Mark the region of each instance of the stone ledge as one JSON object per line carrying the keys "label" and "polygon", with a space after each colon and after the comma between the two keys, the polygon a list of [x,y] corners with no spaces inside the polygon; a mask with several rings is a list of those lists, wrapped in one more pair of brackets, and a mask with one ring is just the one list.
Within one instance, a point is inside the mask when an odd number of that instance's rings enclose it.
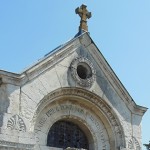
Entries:
{"label": "stone ledge", "polygon": [[5,147],[10,149],[21,150],[33,150],[34,146],[35,145],[29,144],[18,143],[5,141],[0,141],[0,148],[5,148]]}

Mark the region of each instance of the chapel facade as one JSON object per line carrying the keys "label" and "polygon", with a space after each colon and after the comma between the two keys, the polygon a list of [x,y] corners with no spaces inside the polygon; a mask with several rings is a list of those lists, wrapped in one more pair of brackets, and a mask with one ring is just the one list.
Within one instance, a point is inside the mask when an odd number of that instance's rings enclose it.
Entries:
{"label": "chapel facade", "polygon": [[76,13],[81,17],[79,32],[73,39],[49,53],[42,59],[32,66],[24,71],[20,74],[13,73],[2,70],[0,70],[0,150],[83,150],[141,150],[141,121],[144,113],[146,112],[147,108],[137,105],[120,81],[92,39],[87,31],[87,19],[91,17],[91,13],[87,11],[86,6],[82,5],[81,7],[76,9]]}

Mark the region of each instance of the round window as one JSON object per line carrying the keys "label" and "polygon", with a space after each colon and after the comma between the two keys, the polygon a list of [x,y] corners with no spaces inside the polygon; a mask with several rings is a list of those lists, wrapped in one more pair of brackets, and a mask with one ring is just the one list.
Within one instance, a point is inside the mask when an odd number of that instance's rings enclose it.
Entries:
{"label": "round window", "polygon": [[92,71],[88,64],[82,62],[78,64],[77,68],[77,72],[78,76],[82,79],[86,79],[91,77],[92,75]]}
{"label": "round window", "polygon": [[72,61],[71,66],[71,72],[72,76],[77,83],[81,86],[83,86],[88,87],[92,85],[92,84],[95,80],[96,76],[96,72],[94,68],[92,63],[86,58],[82,57],[77,57],[79,58],[76,58]]}

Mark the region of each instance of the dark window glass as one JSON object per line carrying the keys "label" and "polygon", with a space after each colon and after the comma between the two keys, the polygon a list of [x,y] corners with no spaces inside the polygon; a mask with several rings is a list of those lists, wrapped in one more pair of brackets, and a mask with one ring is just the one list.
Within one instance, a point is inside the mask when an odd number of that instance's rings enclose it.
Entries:
{"label": "dark window glass", "polygon": [[89,150],[88,149],[88,142],[86,137],[82,130],[76,125],[74,123],[66,121],[59,121],[54,124],[53,125],[50,130],[48,134],[47,142],[47,146],[60,148],[64,148],[64,149],[68,147],[75,148],[81,148]]}

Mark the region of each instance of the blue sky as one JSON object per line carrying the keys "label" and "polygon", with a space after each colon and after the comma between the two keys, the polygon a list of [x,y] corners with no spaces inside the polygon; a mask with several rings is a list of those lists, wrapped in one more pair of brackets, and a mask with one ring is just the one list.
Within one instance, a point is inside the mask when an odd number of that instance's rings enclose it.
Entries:
{"label": "blue sky", "polygon": [[[64,1],[58,0],[53,1],[49,0],[12,0],[14,1],[6,0],[4,1],[0,0],[0,56],[1,54],[0,63],[0,69],[15,72],[20,72],[25,68],[35,62],[60,44],[64,43],[73,37],[77,33],[79,24],[79,17],[75,14],[74,9],[82,4],[86,4],[92,13],[92,18],[88,21],[89,31],[92,38],[104,56],[132,97],[136,102],[139,105],[145,106],[150,108],[150,58],[150,0],[101,0],[96,1],[90,0],[84,0],[72,1],[68,0]],[[150,139],[150,110],[144,115],[142,123],[143,139],[143,143],[147,143]]]}

